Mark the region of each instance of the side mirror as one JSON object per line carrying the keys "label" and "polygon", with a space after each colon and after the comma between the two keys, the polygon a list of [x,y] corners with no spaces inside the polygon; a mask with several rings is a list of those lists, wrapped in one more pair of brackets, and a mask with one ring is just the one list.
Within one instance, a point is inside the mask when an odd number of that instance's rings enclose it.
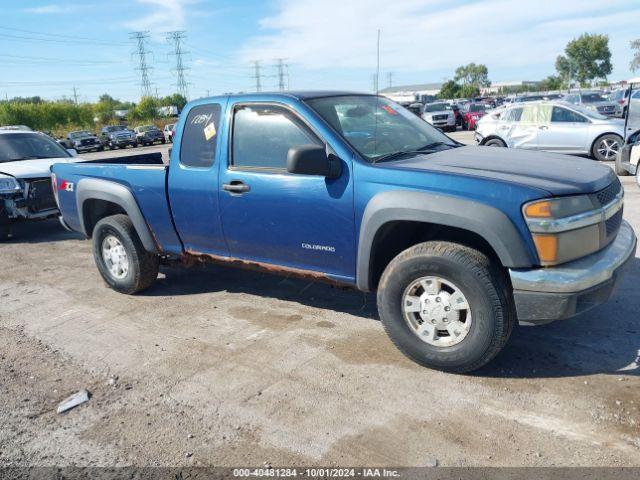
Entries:
{"label": "side mirror", "polygon": [[332,155],[327,155],[325,145],[302,145],[295,147],[289,149],[287,157],[287,172],[304,175],[312,175],[323,176],[329,178],[336,178],[340,176],[341,172],[341,160]]}

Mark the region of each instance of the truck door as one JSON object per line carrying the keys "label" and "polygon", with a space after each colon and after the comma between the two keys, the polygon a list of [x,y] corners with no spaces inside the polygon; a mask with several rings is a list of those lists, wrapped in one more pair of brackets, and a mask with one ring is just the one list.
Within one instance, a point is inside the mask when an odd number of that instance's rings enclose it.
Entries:
{"label": "truck door", "polygon": [[174,144],[169,172],[168,183],[169,200],[176,228],[186,250],[224,256],[228,254],[221,227],[218,200],[218,154],[222,112],[226,107],[226,98],[223,103],[213,102],[192,106],[184,122],[179,125],[176,138],[181,140]]}
{"label": "truck door", "polygon": [[276,103],[247,103],[234,105],[231,116],[227,165],[221,165],[220,180],[220,208],[225,236],[232,257],[352,278],[355,278],[355,249],[353,187],[350,158],[342,158],[342,173],[339,178],[330,179],[320,176],[290,174],[286,170],[287,155],[290,148],[307,144],[325,145],[318,132],[287,106]]}

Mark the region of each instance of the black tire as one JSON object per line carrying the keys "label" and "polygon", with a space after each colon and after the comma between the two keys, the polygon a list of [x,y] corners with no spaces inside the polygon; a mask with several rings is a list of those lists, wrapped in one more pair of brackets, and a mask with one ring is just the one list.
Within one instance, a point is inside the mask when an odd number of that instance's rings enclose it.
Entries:
{"label": "black tire", "polygon": [[[506,344],[516,321],[515,308],[502,271],[481,252],[459,244],[448,242],[432,241],[416,245],[406,250],[393,259],[386,268],[380,281],[377,296],[378,310],[386,332],[399,350],[412,360],[427,367],[449,372],[464,373],[478,369],[493,359]],[[419,338],[409,325],[403,314],[402,302],[405,289],[413,282],[424,276],[438,276],[457,285],[466,298],[471,311],[472,322],[466,335],[460,343],[447,347],[434,346]]]}
{"label": "black tire", "polygon": [[[123,214],[119,214],[104,218],[97,223],[93,232],[93,247],[94,259],[101,275],[109,287],[119,292],[127,294],[134,294],[146,289],[154,283],[157,278],[159,267],[159,257],[146,251],[141,242],[129,217]],[[128,261],[128,271],[123,278],[118,278],[111,273],[103,257],[102,252],[103,241],[108,235],[116,238],[124,248]]]}
{"label": "black tire", "polygon": [[498,138],[494,138],[489,140],[484,143],[484,146],[495,147],[500,147],[504,148],[507,147],[506,143],[502,140]]}
{"label": "black tire", "polygon": [[11,221],[5,208],[4,203],[0,203],[0,241],[4,241],[8,239],[10,235],[11,227]]}
{"label": "black tire", "polygon": [[620,155],[617,155],[616,157],[614,169],[615,173],[619,176],[627,176],[630,174],[629,173],[626,169],[622,167]]}
{"label": "black tire", "polygon": [[592,158],[598,161],[611,161],[616,159],[614,158],[608,158],[604,155],[600,153],[599,148],[603,141],[617,141],[618,145],[618,150],[622,148],[624,144],[622,138],[618,135],[609,133],[600,136],[594,141],[591,150],[591,154]]}

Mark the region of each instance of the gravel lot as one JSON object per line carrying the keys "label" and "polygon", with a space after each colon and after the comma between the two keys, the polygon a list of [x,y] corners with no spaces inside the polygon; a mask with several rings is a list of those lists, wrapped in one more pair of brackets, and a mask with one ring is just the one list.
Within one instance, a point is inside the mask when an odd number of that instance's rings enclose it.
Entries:
{"label": "gravel lot", "polygon": [[[640,262],[637,257],[609,303],[571,320],[540,327],[517,328],[504,352],[489,366],[471,376],[448,375],[422,368],[405,359],[388,340],[377,318],[374,296],[288,278],[211,266],[190,269],[163,269],[158,284],[140,296],[123,296],[105,287],[93,263],[90,243],[60,228],[55,220],[19,225],[12,240],[0,245],[0,377],[0,465],[221,465],[355,465],[400,466],[443,465],[532,466],[537,465],[640,466],[640,337],[638,284],[640,279]],[[622,177],[626,192],[625,216],[640,233],[640,190],[630,177]],[[54,413],[59,401],[83,387],[93,394],[89,402],[63,415]],[[134,154],[168,147],[151,147],[125,151]],[[464,142],[472,138],[467,132],[453,134]]]}

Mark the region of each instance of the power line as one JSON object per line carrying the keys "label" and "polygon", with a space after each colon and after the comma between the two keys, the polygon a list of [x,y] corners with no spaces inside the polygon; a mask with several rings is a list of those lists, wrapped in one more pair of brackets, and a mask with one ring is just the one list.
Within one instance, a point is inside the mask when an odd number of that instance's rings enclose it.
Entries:
{"label": "power line", "polygon": [[[107,41],[103,39],[59,34],[49,33],[16,28],[10,27],[0,26],[0,30],[14,31],[16,32],[27,33],[45,37],[51,37],[61,39],[74,40],[78,40],[84,43],[88,43],[88,42],[102,45],[115,46],[125,46],[129,44],[122,42],[115,42]],[[32,40],[51,40],[46,38],[40,39],[36,37],[28,37],[14,36],[17,38],[26,38]],[[10,36],[10,34],[1,34],[4,36]]]}
{"label": "power line", "polygon": [[139,59],[139,65],[138,69],[141,79],[140,83],[141,89],[141,93],[143,97],[151,97],[151,86],[149,78],[149,72],[151,69],[147,62],[147,56],[151,52],[147,50],[146,46],[149,36],[149,31],[138,31],[130,34],[130,38],[137,42],[137,52],[135,52]]}
{"label": "power line", "polygon": [[261,70],[260,61],[254,61],[253,63],[254,71],[254,75],[253,77],[255,81],[256,89],[257,92],[261,92],[262,88],[261,77]]}
{"label": "power line", "polygon": [[183,55],[190,53],[182,50],[182,42],[186,39],[186,35],[184,31],[173,31],[167,33],[167,41],[172,42],[174,46],[174,50],[173,54],[176,59],[176,65],[175,72],[177,76],[177,87],[178,93],[182,95],[184,98],[188,99],[188,88],[184,73],[186,69],[183,62]]}

